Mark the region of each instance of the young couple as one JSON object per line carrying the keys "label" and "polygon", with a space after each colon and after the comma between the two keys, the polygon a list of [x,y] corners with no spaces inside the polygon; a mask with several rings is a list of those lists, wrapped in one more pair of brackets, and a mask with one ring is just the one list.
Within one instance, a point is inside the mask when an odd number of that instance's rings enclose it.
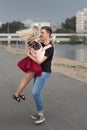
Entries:
{"label": "young couple", "polygon": [[[22,79],[18,88],[15,94],[12,96],[16,101],[20,102],[21,97],[24,101],[25,99],[25,94],[24,96],[23,91],[27,84],[28,84],[30,80],[34,79],[34,83],[32,93],[37,109],[37,112],[31,115],[31,118],[35,120],[35,124],[37,124],[41,123],[45,121],[45,117],[43,113],[44,110],[43,105],[42,97],[41,92],[45,84],[51,73],[51,64],[54,52],[54,46],[52,42],[50,39],[52,33],[52,29],[50,27],[46,26],[41,27],[40,31],[39,28],[35,26],[27,30],[25,30],[18,32],[18,33],[22,40],[27,41],[29,48],[27,52],[27,56],[20,61],[18,63],[19,68],[23,71],[25,72],[23,79]],[[38,39],[39,37],[39,41]]]}

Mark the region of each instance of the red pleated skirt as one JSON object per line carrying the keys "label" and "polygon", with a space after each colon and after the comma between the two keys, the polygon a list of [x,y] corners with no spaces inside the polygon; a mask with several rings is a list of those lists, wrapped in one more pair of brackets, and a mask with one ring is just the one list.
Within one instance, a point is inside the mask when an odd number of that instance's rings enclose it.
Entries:
{"label": "red pleated skirt", "polygon": [[24,72],[26,73],[29,72],[35,72],[35,76],[41,76],[41,74],[42,70],[41,65],[40,65],[36,63],[31,59],[28,57],[26,57],[24,58],[18,62],[17,66]]}

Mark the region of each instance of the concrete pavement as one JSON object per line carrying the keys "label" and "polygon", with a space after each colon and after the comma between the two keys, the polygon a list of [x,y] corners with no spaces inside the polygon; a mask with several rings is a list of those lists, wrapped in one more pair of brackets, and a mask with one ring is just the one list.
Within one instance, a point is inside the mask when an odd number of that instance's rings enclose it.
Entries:
{"label": "concrete pavement", "polygon": [[33,85],[32,80],[25,89],[26,101],[21,100],[21,102],[19,103],[12,99],[11,95],[16,91],[17,87],[18,86],[23,75],[23,74],[16,65],[19,59],[20,61],[21,57],[10,53],[5,51],[5,50],[0,48],[0,130],[50,130],[87,130],[87,84],[79,81],[60,74],[58,73],[52,73],[51,77],[48,81],[46,85],[43,90],[43,94],[45,110],[46,121],[43,124],[39,125],[35,125],[33,120],[31,119],[30,118],[31,113],[36,110],[34,102],[32,96],[32,87]]}

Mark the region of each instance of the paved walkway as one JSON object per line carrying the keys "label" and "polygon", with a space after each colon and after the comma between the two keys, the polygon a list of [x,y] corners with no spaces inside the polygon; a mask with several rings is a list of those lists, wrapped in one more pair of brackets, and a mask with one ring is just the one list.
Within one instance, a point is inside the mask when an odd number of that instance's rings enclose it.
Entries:
{"label": "paved walkway", "polygon": [[0,48],[0,130],[49,130],[87,130],[87,84],[57,73],[53,73],[51,77],[43,90],[44,101],[45,109],[46,122],[40,125],[35,125],[32,119],[30,119],[30,114],[31,116],[32,111],[36,111],[35,106],[32,96],[32,82],[26,87],[25,91],[26,97],[26,101],[22,101],[19,103],[15,101],[11,98],[11,95],[14,94],[15,90],[16,90],[23,75],[23,72],[20,71],[16,65],[18,61],[18,60],[22,57],[11,54]]}

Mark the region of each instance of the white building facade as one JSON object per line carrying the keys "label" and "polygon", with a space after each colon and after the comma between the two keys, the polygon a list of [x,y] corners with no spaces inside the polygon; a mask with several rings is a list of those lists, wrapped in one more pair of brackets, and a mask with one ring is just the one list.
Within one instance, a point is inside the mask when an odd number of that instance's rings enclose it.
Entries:
{"label": "white building facade", "polygon": [[43,26],[51,26],[49,22],[33,22],[31,23],[31,27],[34,26],[38,26],[40,28]]}
{"label": "white building facade", "polygon": [[77,12],[76,17],[76,32],[79,33],[87,33],[87,9],[83,9],[85,10],[79,11]]}

